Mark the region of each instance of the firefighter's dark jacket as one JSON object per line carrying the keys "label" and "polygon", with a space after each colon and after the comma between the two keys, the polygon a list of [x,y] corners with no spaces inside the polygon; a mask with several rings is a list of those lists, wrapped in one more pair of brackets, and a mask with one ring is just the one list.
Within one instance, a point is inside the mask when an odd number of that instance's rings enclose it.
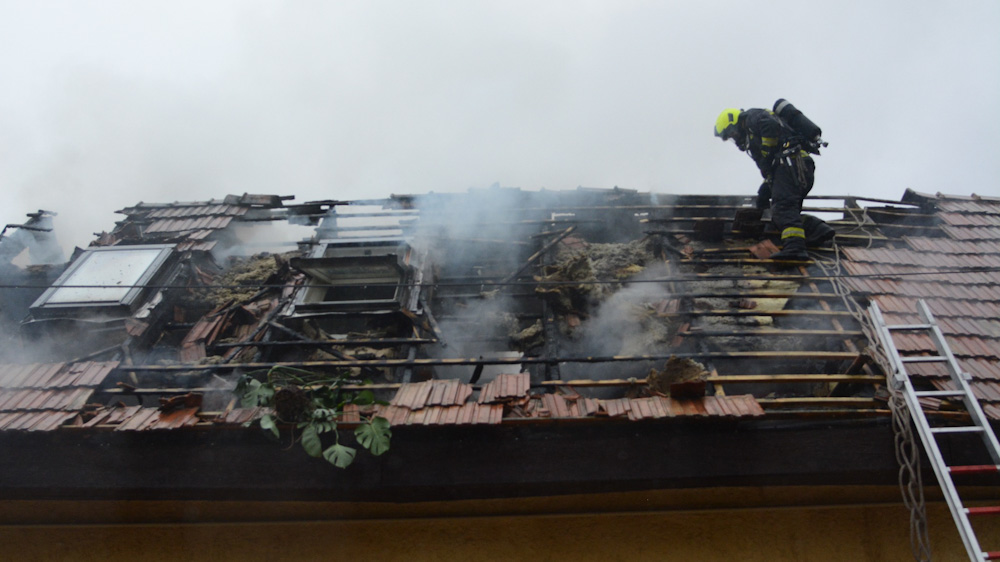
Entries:
{"label": "firefighter's dark jacket", "polygon": [[752,108],[741,112],[738,122],[736,141],[741,150],[747,151],[758,167],[763,177],[768,180],[772,173],[776,154],[780,152],[783,146],[787,142],[795,140],[796,134],[769,111],[762,109]]}

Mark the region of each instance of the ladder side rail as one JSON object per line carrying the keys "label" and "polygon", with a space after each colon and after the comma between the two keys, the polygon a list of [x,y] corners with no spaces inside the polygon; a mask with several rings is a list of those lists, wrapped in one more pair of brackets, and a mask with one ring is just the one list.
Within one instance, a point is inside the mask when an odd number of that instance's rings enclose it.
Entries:
{"label": "ladder side rail", "polygon": [[969,382],[972,376],[961,369],[943,334],[924,299],[919,299],[918,304],[921,316],[926,323],[930,325],[935,345],[939,354],[947,358],[951,377],[957,388],[964,392],[963,402],[975,426],[982,428],[982,437],[994,464],[1000,465],[1000,445],[987,417],[973,391]]}
{"label": "ladder side rail", "polygon": [[908,378],[903,361],[892,339],[891,331],[888,328],[879,306],[874,301],[870,303],[870,312],[875,321],[877,332],[881,339],[882,349],[888,352],[893,369],[892,377],[888,382],[898,389],[903,387],[902,381]]}
{"label": "ladder side rail", "polygon": [[981,435],[986,445],[991,457],[993,464],[1000,465],[1000,443],[988,419],[979,402],[976,398],[968,381],[962,379],[958,382],[967,394],[963,400],[970,415],[974,423],[982,429]]}
{"label": "ladder side rail", "polygon": [[956,523],[965,548],[971,560],[982,560],[982,551],[963,503],[945,462],[935,436],[930,430],[930,425],[916,395],[912,383],[908,378],[904,378],[902,382],[905,400],[916,429],[924,448],[953,518]]}
{"label": "ladder side rail", "polygon": [[[870,308],[870,314],[873,319],[882,349],[889,355],[894,373],[892,383],[893,387],[901,390],[912,420],[945,498],[970,560],[978,561],[985,559],[967,512],[952,478],[928,419],[920,403],[915,389],[892,337],[892,333],[876,303],[872,302]],[[940,352],[943,348],[948,352],[941,354],[948,358],[950,371],[959,372],[955,361],[943,338],[934,341]],[[906,327],[929,330],[937,327],[929,310],[921,301],[921,317],[926,310],[927,315],[924,319],[928,326],[924,327]],[[966,391],[963,401],[971,398],[973,403],[979,405],[967,384],[959,387]],[[952,375],[953,380],[965,382],[960,375]],[[988,431],[990,427],[986,426],[983,430]],[[935,339],[938,334],[931,334]]]}

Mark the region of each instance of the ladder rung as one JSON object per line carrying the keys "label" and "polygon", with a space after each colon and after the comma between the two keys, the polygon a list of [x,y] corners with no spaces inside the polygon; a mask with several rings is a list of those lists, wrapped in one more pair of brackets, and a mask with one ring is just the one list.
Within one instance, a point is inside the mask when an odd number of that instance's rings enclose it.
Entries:
{"label": "ladder rung", "polygon": [[940,356],[920,356],[916,357],[904,357],[900,360],[905,363],[912,363],[935,362],[944,362],[948,360],[946,357]]}
{"label": "ladder rung", "polygon": [[1000,465],[965,465],[963,466],[953,466],[947,468],[951,474],[978,474],[995,473],[1000,472]]}
{"label": "ladder rung", "polygon": [[910,324],[908,325],[888,325],[885,327],[889,330],[928,330],[934,327],[930,324]]}
{"label": "ladder rung", "polygon": [[939,390],[935,391],[915,391],[914,394],[919,397],[939,397],[958,396],[962,397],[967,396],[965,392],[961,390]]}
{"label": "ladder rung", "polygon": [[953,426],[949,427],[933,427],[929,429],[933,433],[965,433],[982,432],[983,428],[979,426]]}
{"label": "ladder rung", "polygon": [[985,506],[983,507],[976,507],[966,508],[966,513],[969,515],[1000,515],[1000,506]]}
{"label": "ladder rung", "polygon": [[[920,300],[917,307],[923,324],[913,324],[887,325],[877,304],[872,302],[869,313],[875,325],[881,329],[880,345],[889,353],[893,363],[894,380],[906,383],[908,401],[931,397],[938,398],[961,397],[972,412],[973,425],[931,427],[919,408],[910,412],[923,438],[930,438],[925,447],[937,473],[943,468],[951,475],[968,475],[1000,472],[1000,464],[990,465],[970,465],[948,466],[942,457],[933,436],[941,434],[980,433],[995,463],[998,457],[998,445],[987,422],[978,418],[983,414],[979,411],[977,398],[964,383],[972,377],[961,370],[926,301]],[[973,529],[965,515],[1000,515],[1000,506],[964,508],[950,478],[942,478],[941,485],[969,555],[976,560],[989,560],[1000,559],[1000,551],[981,551]],[[906,365],[914,363],[946,363],[950,375],[960,390],[940,390],[918,391],[913,388]],[[891,333],[904,330],[928,332],[938,353],[902,356]]]}

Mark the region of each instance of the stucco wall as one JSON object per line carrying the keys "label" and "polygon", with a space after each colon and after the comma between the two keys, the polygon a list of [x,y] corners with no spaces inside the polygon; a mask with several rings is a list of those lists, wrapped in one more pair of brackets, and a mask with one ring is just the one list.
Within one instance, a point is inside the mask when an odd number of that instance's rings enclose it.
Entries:
{"label": "stucco wall", "polygon": [[[406,517],[384,518],[385,513],[374,519],[316,521],[344,515],[335,511],[298,510],[275,503],[273,515],[285,521],[204,522],[208,512],[191,503],[188,515],[152,504],[140,510],[120,504],[117,518],[151,520],[180,517],[192,522],[116,524],[15,524],[17,504],[5,502],[0,537],[6,560],[243,560],[395,560],[408,562],[442,560],[545,560],[658,561],[725,560],[729,561],[826,560],[911,561],[908,533],[908,512],[898,503],[833,505],[822,507],[787,506],[734,509],[664,510],[662,498],[650,496],[651,512],[635,511],[498,515],[495,506],[477,510],[467,503],[464,516],[435,517],[418,509],[405,509]],[[964,552],[945,505],[934,501],[929,506],[935,560],[966,560]],[[1000,537],[1000,517],[979,529],[982,536]],[[92,513],[115,518],[115,503],[92,506]],[[26,518],[38,517],[39,504],[24,503],[19,507]],[[256,518],[267,517],[268,503],[255,506]],[[606,506],[615,507],[620,497],[608,496]],[[315,520],[292,520],[297,513]],[[247,518],[248,512],[232,514],[235,519]],[[568,501],[564,498],[555,498],[556,507]],[[634,501],[627,502],[639,510],[643,507]],[[627,495],[633,501],[642,494]]]}

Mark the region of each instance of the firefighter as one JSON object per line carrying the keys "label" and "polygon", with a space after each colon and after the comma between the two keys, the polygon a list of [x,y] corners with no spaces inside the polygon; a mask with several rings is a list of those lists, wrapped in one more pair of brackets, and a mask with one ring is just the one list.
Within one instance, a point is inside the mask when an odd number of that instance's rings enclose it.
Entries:
{"label": "firefighter", "polygon": [[813,160],[801,146],[803,138],[769,110],[752,108],[747,110],[725,109],[717,119],[714,130],[716,136],[726,140],[732,139],[740,150],[748,153],[757,165],[764,179],[758,191],[757,207],[763,210],[770,206],[772,223],[780,230],[782,249],[770,257],[776,260],[808,260],[807,245],[820,246],[829,244],[836,232],[819,218],[801,213],[803,201],[813,187],[815,166]]}

